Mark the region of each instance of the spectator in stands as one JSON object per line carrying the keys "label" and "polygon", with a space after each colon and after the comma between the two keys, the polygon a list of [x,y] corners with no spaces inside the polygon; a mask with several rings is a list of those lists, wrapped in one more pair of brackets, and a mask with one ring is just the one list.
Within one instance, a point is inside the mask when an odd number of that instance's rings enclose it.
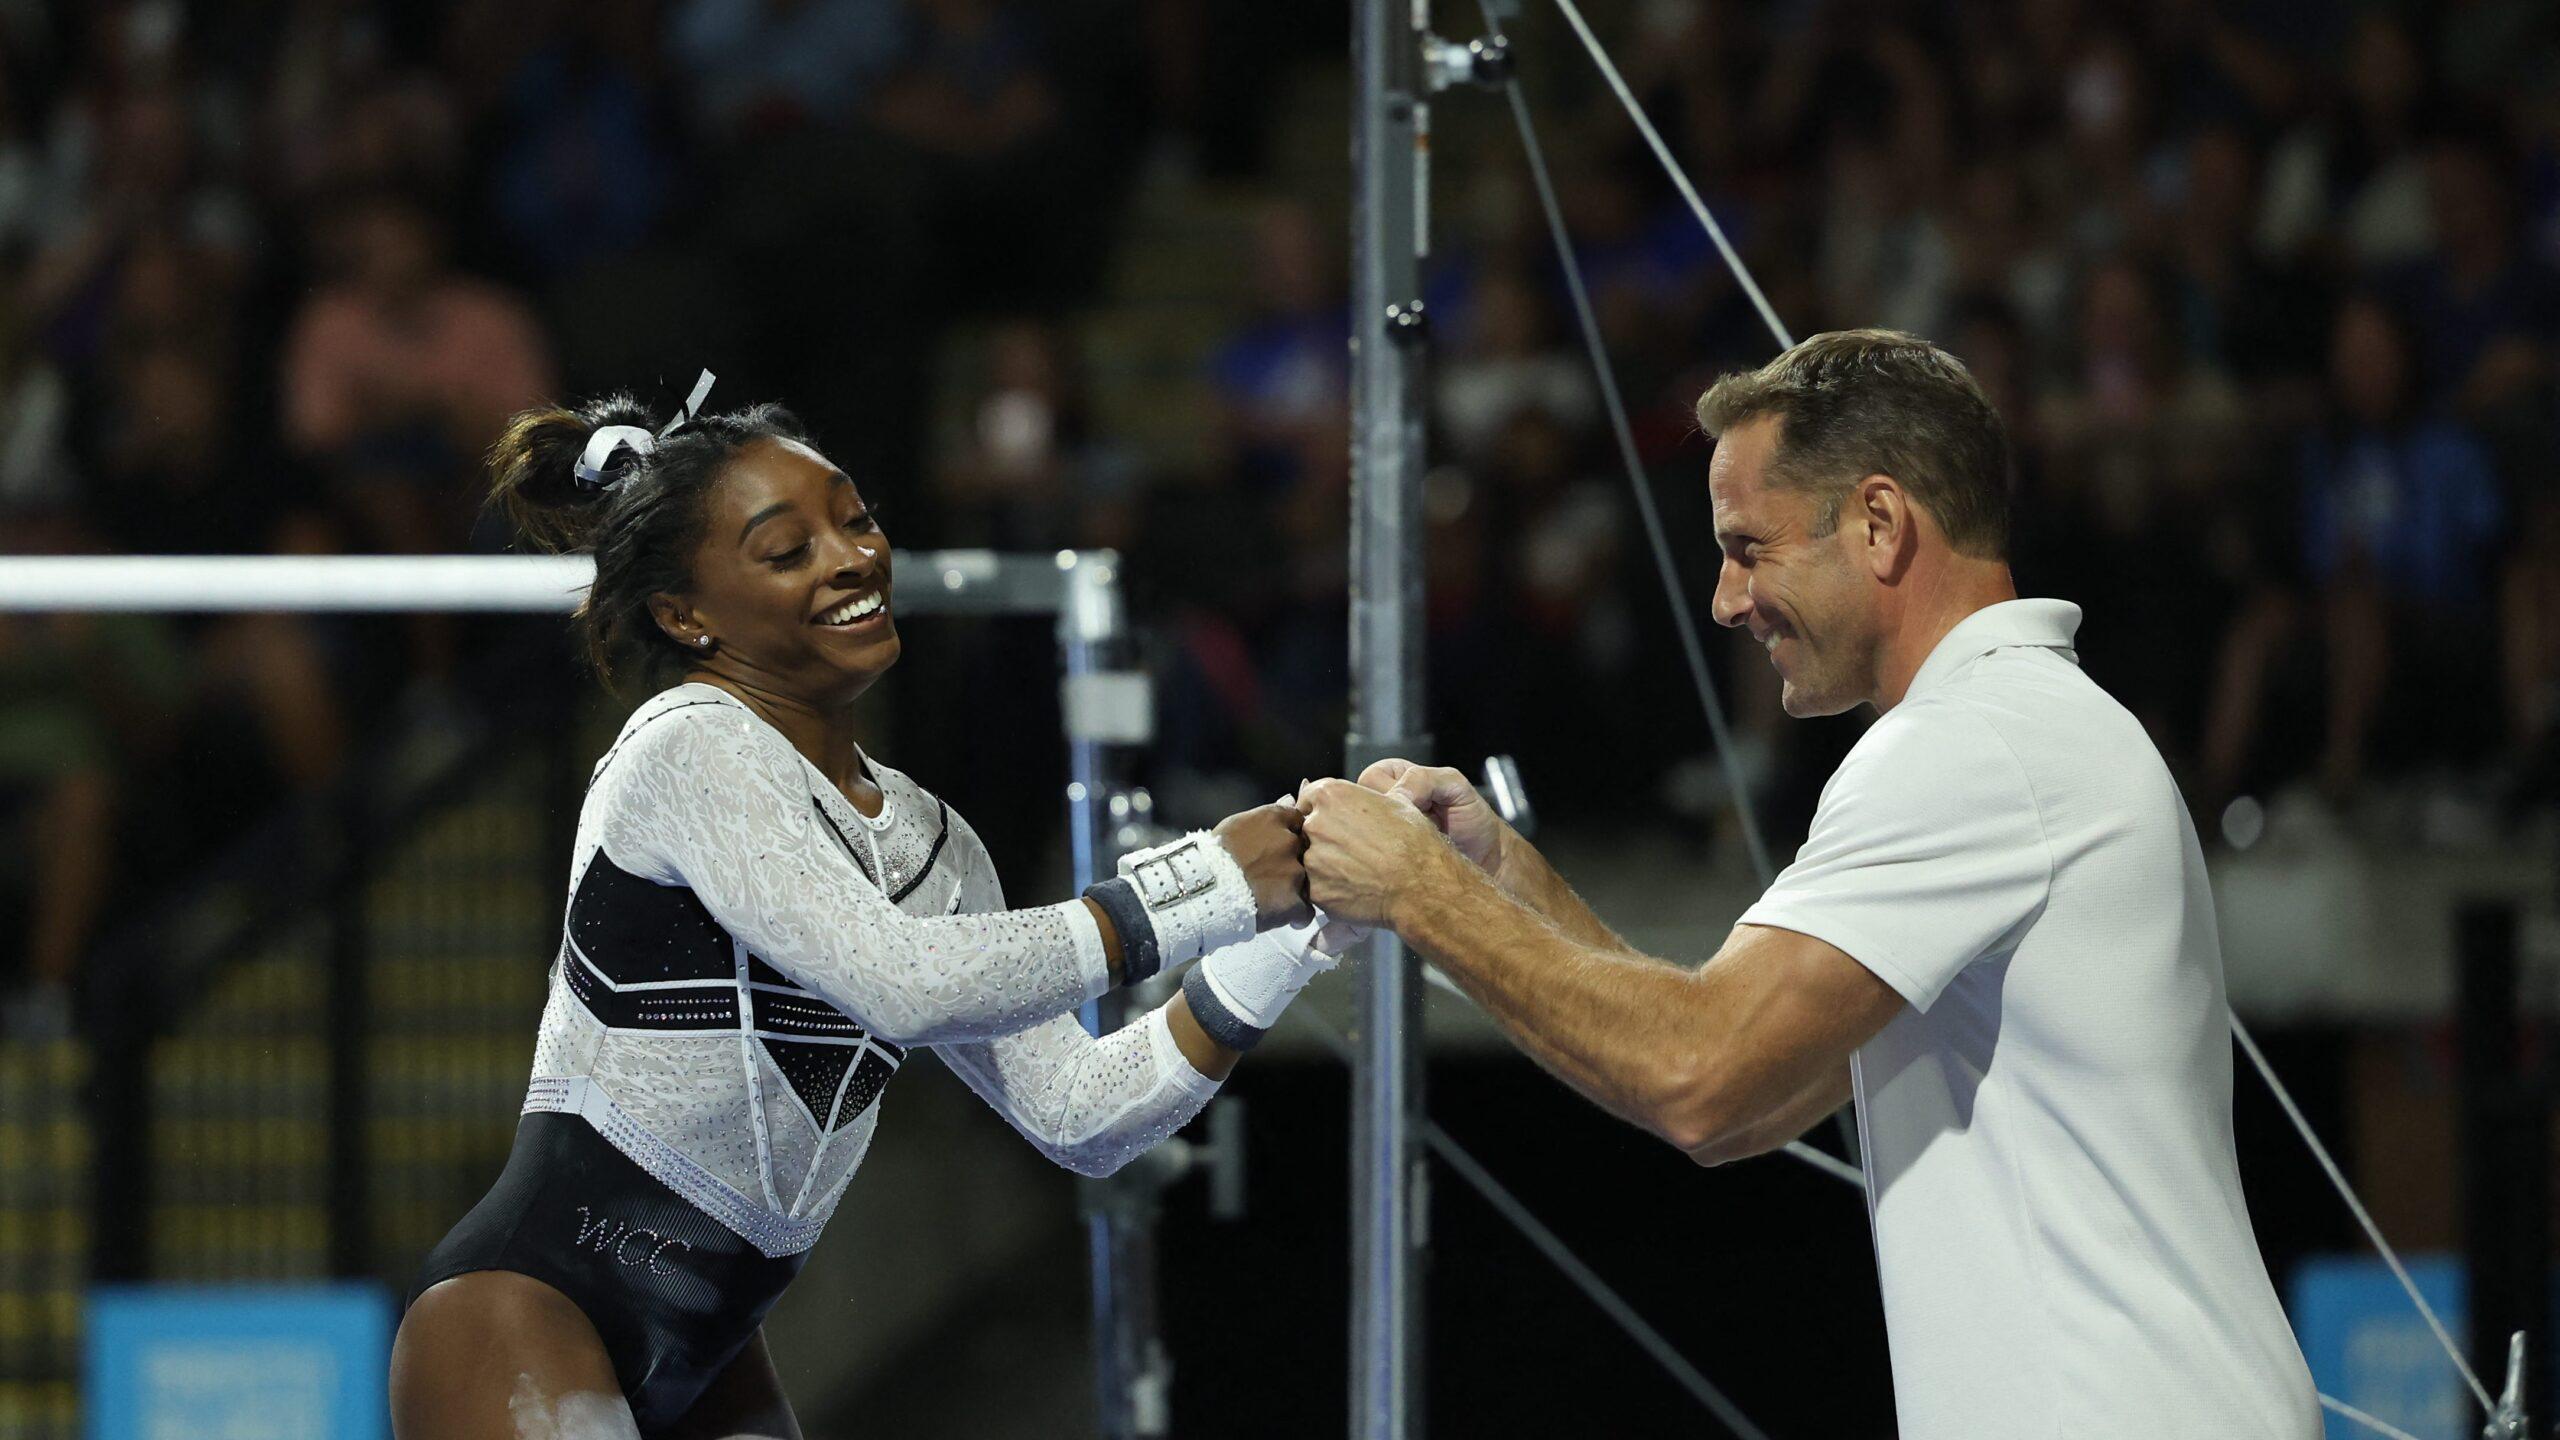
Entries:
{"label": "spectator in stands", "polygon": [[[248,554],[317,548],[326,538],[318,522],[241,443],[232,417],[238,412],[217,360],[203,346],[169,335],[136,344],[118,358],[110,373],[111,397],[102,414],[97,476],[88,491],[91,532],[115,552],[146,554]],[[302,614],[257,614],[178,618],[171,629],[186,642],[175,688],[186,692],[182,708],[137,737],[162,760],[184,765],[185,757],[171,753],[187,734],[208,728],[211,717],[239,715],[257,736],[263,771],[295,794],[312,795],[340,773],[345,751],[344,720],[315,622]]]}
{"label": "spectator in stands", "polygon": [[1459,457],[1476,462],[1488,459],[1515,417],[1534,407],[1577,434],[1597,421],[1598,407],[1588,358],[1557,343],[1548,303],[1526,275],[1505,268],[1486,275],[1476,290],[1465,329],[1437,367],[1434,413],[1444,437]]}
{"label": "spectator in stands", "polygon": [[59,370],[38,350],[22,321],[0,315],[0,513],[25,512],[69,500],[75,488],[67,448],[71,401],[70,390]]}
{"label": "spectator in stands", "polygon": [[2212,631],[2221,610],[2215,564],[2237,519],[2229,504],[2237,478],[2250,469],[2248,414],[2228,379],[2192,361],[2174,342],[2156,274],[2132,258],[2101,262],[2088,276],[2078,308],[2079,326],[2072,371],[2035,408],[2048,494],[2084,547],[2067,592],[2104,619],[2081,642],[2088,668],[2139,717],[2174,763],[2192,751],[2188,717],[2196,713],[2207,677],[2187,638]]}
{"label": "spectator in stands", "polygon": [[587,259],[631,249],[652,233],[675,179],[650,86],[654,35],[643,6],[578,6],[552,12],[549,34],[526,54],[507,81],[499,116],[505,142],[491,173],[492,205],[513,250],[544,275],[571,271]]}
{"label": "spectator in stands", "polygon": [[2488,142],[2456,134],[2436,142],[2428,151],[2426,174],[2433,249],[2392,277],[2394,307],[2415,322],[2420,386],[2429,399],[2450,405],[2518,466],[2548,464],[2553,339],[2560,334],[2560,276],[2522,251],[2507,174],[2512,167]]}
{"label": "spectator in stands", "polygon": [[47,346],[59,360],[75,365],[93,360],[106,345],[116,297],[131,267],[180,252],[189,257],[197,282],[211,287],[195,303],[231,290],[261,232],[244,194],[227,180],[204,173],[185,95],[169,90],[118,100],[97,99],[101,145],[89,164],[62,162],[67,188],[43,223],[44,242],[24,278],[24,305],[46,328]]}
{"label": "spectator in stands", "polygon": [[2184,347],[2197,361],[2252,388],[2262,403],[2273,399],[2297,420],[2306,418],[2322,360],[2323,300],[2299,265],[2260,256],[2251,237],[2259,178],[2246,136],[2233,125],[2216,123],[2197,129],[2180,150],[2165,244],[2173,328]]}
{"label": "spectator in stands", "polygon": [[1347,315],[1336,245],[1303,204],[1279,201],[1263,212],[1256,226],[1252,294],[1256,315],[1211,354],[1209,369],[1236,475],[1249,487],[1267,493],[1286,489],[1299,477],[1301,452],[1308,440],[1339,429],[1347,402]]}
{"label": "spectator in stands", "polygon": [[[2015,156],[1997,156],[1976,162],[1963,174],[1956,214],[1955,276],[1960,290],[1955,323],[1960,327],[1968,320],[1967,306],[1996,305],[2018,332],[2019,351],[2012,357],[2022,382],[2046,360],[2068,352],[2074,280],[2069,257],[2037,213],[2023,169]],[[2003,404],[2002,411],[2015,424],[2030,412]]]}
{"label": "spectator in stands", "polygon": [[[0,874],[11,878],[0,898],[16,918],[16,973],[1,977],[0,1030],[13,1039],[55,1038],[70,1032],[80,963],[92,944],[114,887],[117,805],[130,734],[175,704],[178,659],[163,623],[154,617],[112,614],[24,616],[0,627],[0,857]],[[15,553],[80,552],[96,548],[73,512],[64,506],[0,507],[0,542]]]}
{"label": "spectator in stands", "polygon": [[431,551],[460,543],[467,508],[459,480],[508,415],[552,393],[555,387],[540,326],[516,298],[448,267],[441,230],[421,203],[395,192],[373,191],[347,199],[325,220],[318,238],[330,281],[306,302],[290,328],[283,377],[284,436],[291,449],[322,467],[371,548],[393,551]]}
{"label": "spectator in stands", "polygon": [[1111,229],[1112,146],[1095,114],[1087,113],[1077,134],[1066,129],[1067,98],[1050,68],[1032,10],[991,0],[907,0],[908,50],[880,86],[868,114],[879,129],[923,158],[937,290],[962,306],[1053,310],[1083,297],[1099,277]]}
{"label": "spectator in stands", "polygon": [[2491,670],[2490,601],[2503,504],[2487,453],[2472,432],[2424,406],[2406,326],[2378,300],[2362,296],[2342,306],[2332,332],[2328,417],[2300,438],[2301,544],[2308,595],[2298,597],[2262,586],[2225,642],[2204,745],[2206,795],[2224,798],[2246,782],[2266,710],[2266,691],[2292,636],[2307,628],[2320,634],[2326,669],[2325,724],[2316,779],[2333,804],[2355,800],[2369,769],[2390,680],[2421,710],[2432,747],[2467,746],[2475,757],[2497,739],[2463,720],[2470,707],[2441,703],[2446,693],[2484,693]]}
{"label": "spectator in stands", "polygon": [[1039,552],[1064,548],[1126,548],[1135,542],[1135,509],[1142,477],[1139,459],[1131,449],[1099,432],[1068,336],[1044,322],[1016,319],[993,328],[984,345],[985,383],[966,408],[967,431],[948,447],[940,485],[950,543]]}
{"label": "spectator in stands", "polygon": [[2370,8],[2358,12],[2339,82],[2342,93],[2278,142],[2267,162],[2266,196],[2257,231],[2262,248],[2276,257],[2330,251],[2348,270],[2366,270],[2416,259],[2431,244],[2422,138],[2432,98],[2422,56],[2402,22],[2386,9]]}
{"label": "spectator in stands", "polygon": [[669,48],[685,71],[688,96],[701,125],[717,138],[734,141],[810,125],[839,128],[858,119],[874,88],[903,54],[906,39],[899,0],[685,0],[671,15]]}

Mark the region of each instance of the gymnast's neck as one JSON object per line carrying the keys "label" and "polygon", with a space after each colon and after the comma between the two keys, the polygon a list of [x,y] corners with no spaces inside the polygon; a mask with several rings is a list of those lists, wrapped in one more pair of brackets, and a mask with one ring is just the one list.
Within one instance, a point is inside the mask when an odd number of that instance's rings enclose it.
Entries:
{"label": "gymnast's neck", "polygon": [[734,695],[780,732],[793,747],[812,762],[838,789],[850,793],[868,778],[867,763],[857,739],[853,696],[822,703],[758,681],[756,677],[735,675],[699,668],[686,675],[687,682],[708,684]]}

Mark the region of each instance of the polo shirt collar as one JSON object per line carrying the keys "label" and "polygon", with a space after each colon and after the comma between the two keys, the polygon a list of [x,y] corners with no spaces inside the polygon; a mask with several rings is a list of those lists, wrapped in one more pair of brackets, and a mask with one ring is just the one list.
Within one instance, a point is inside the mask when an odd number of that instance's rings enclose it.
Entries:
{"label": "polo shirt collar", "polygon": [[1996,649],[2025,646],[2059,649],[2076,662],[2074,640],[2083,612],[2076,604],[2058,599],[2030,598],[1994,603],[1960,620],[1937,644],[1915,674],[1902,699],[1907,702],[1950,677],[1967,662]]}

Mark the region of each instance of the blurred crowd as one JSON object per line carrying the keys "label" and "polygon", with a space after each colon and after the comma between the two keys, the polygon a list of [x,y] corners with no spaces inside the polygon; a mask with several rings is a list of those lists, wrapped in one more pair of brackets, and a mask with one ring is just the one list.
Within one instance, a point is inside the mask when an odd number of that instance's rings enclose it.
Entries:
{"label": "blurred crowd", "polygon": [[[1608,11],[1610,49],[1794,333],[1874,323],[1930,335],[1971,364],[2011,426],[2021,587],[2083,605],[2082,660],[2145,721],[2182,781],[2205,837],[2251,843],[2273,806],[2302,832],[2431,844],[2499,843],[2550,812],[2560,705],[2560,271],[2560,11],[2543,0],[2472,0],[2430,7],[2301,3],[1663,4]],[[1661,816],[1715,830],[1736,770],[1763,802],[1782,859],[1856,725],[1785,723],[1768,666],[1739,644],[1715,659],[1742,729],[1735,768],[1713,761],[1545,231],[1514,154],[1441,172],[1430,607],[1434,735],[1444,756],[1519,750],[1558,810]],[[1266,574],[1224,557],[1200,592],[1222,616],[1287,611],[1186,650],[1236,761],[1334,678],[1339,599],[1342,509],[1340,295],[1332,238],[1278,225],[1262,243],[1269,313],[1212,359],[1231,432],[1220,491],[1270,495],[1248,551],[1276,532],[1292,552]],[[1533,5],[1522,46],[1584,274],[1699,614],[1713,584],[1694,401],[1714,375],[1767,358],[1772,337],[1611,96]],[[1322,764],[1322,735],[1290,759]]]}
{"label": "blurred crowd", "polygon": [[[1162,712],[1150,777],[1174,818],[1198,821],[1340,764],[1349,474],[1344,216],[1272,178],[1273,100],[1292,71],[1342,63],[1345,6],[1224,8],[1202,0],[410,0],[0,0],[0,552],[439,552],[502,547],[472,484],[478,455],[515,407],[625,386],[670,409],[701,365],[722,372],[715,403],[781,397],[878,500],[900,544],[1127,550]],[[2022,588],[2083,604],[2082,658],[2152,728],[2209,837],[2243,797],[2281,795],[2342,818],[2416,798],[2431,835],[2493,838],[2551,794],[2560,699],[2560,9],[2543,0],[2348,7],[2315,0],[1752,5],[1643,0],[1594,8],[1627,75],[1795,332],[1876,323],[1930,335],[1971,363],[2012,426]],[[1741,763],[1715,763],[1525,173],[1513,152],[1441,176],[1428,490],[1431,731],[1443,756],[1518,752],[1547,813],[1668,822],[1714,844],[1732,773],[1759,795],[1783,846],[1857,723],[1786,724],[1765,663],[1715,645]],[[388,723],[467,730],[479,661],[514,627],[460,621],[86,616],[0,626],[0,896],[0,977],[45,1024],[116,897],[182,871],[233,817],[337,786]],[[1712,581],[1695,396],[1773,349],[1757,315],[1552,16],[1514,21],[1597,314],[1700,613]],[[1101,422],[1089,344],[1137,190],[1190,185],[1264,196],[1248,253],[1209,260],[1247,276],[1226,334],[1199,356],[1199,456],[1158,454]],[[1002,855],[1054,829],[1053,689],[1049,637],[1017,628],[958,635],[891,696],[898,763],[951,790]]]}

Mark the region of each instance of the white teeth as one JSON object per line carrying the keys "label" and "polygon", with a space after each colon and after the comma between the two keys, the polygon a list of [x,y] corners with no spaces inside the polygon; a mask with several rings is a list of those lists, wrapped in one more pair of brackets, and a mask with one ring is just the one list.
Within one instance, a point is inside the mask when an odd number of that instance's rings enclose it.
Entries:
{"label": "white teeth", "polygon": [[846,603],[820,616],[820,623],[828,625],[841,625],[869,615],[881,609],[884,602],[881,593],[875,592]]}

